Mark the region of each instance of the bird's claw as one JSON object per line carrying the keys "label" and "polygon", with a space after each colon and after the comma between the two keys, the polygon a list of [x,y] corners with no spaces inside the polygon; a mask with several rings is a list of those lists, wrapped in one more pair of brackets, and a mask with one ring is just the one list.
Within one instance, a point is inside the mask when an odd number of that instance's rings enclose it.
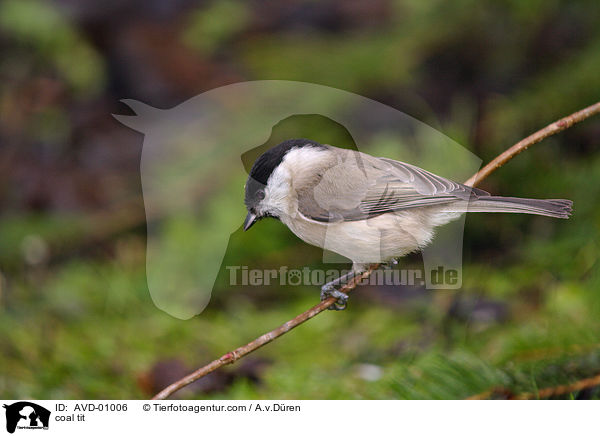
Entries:
{"label": "bird's claw", "polygon": [[336,289],[330,285],[324,285],[321,290],[321,302],[331,297],[336,298],[336,302],[332,305],[327,308],[330,310],[335,310],[337,311],[346,309],[349,297],[347,294]]}
{"label": "bird's claw", "polygon": [[397,258],[393,258],[383,265],[385,269],[390,269],[396,266],[399,262]]}

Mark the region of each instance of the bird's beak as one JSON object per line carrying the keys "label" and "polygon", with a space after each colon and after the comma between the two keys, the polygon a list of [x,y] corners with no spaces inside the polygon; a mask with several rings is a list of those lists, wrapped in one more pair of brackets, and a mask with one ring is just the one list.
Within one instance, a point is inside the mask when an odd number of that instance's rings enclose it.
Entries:
{"label": "bird's beak", "polygon": [[254,214],[250,212],[249,211],[245,219],[243,226],[244,231],[247,231],[257,220],[257,216]]}

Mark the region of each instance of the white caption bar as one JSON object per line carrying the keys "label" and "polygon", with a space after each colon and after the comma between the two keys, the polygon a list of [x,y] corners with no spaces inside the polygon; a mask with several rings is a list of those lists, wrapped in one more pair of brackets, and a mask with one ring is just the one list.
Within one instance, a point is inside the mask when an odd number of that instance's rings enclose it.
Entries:
{"label": "white caption bar", "polygon": [[130,434],[134,432],[145,435],[204,434],[292,435],[330,432],[368,435],[375,431],[383,431],[387,433],[416,434],[504,435],[509,434],[572,434],[575,430],[595,428],[597,403],[590,401],[393,401],[249,401],[245,400],[235,401],[76,401],[0,400],[3,405],[0,434],[13,434],[21,436],[82,435]]}

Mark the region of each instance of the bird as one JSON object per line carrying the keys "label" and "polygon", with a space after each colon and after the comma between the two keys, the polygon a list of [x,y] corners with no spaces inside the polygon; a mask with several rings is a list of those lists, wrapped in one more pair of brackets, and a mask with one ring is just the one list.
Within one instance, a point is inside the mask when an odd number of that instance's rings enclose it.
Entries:
{"label": "bird", "polygon": [[565,219],[571,215],[572,201],[564,199],[536,199],[494,196],[483,190],[455,182],[408,163],[324,144],[308,139],[292,139],[281,142],[260,155],[253,164],[246,182],[244,201],[247,211],[243,226],[245,232],[260,220],[269,217],[280,220],[298,237],[306,243],[337,253],[351,260],[353,265],[349,273],[326,284],[321,288],[321,300],[331,297],[336,298],[336,304],[329,308],[340,310],[346,307],[348,295],[335,288],[367,269],[370,264],[396,262],[398,258],[423,249],[432,241],[436,228],[457,219],[465,212],[499,212],[532,214]]}

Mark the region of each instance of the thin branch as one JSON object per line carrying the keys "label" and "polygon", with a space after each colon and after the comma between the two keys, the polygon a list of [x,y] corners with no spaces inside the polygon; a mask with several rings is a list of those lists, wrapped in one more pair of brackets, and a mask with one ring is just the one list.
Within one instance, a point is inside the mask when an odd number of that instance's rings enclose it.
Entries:
{"label": "thin branch", "polygon": [[548,137],[560,132],[588,118],[593,115],[600,113],[600,101],[586,108],[565,117],[553,123],[525,138],[515,144],[494,159],[476,174],[464,183],[469,186],[477,186],[492,173],[514,157],[532,145],[537,143]]}
{"label": "thin branch", "polygon": [[[323,301],[273,330],[211,362],[170,385],[154,396],[153,399],[165,399],[175,392],[219,368],[232,363],[272,341],[322,312],[335,303],[336,299],[332,297]],[[555,122],[519,142],[504,152],[464,183],[470,186],[475,186],[516,155],[536,143],[547,137],[566,129],[579,122],[595,114],[600,113],[600,102],[595,104]],[[374,263],[367,271],[351,280],[348,284],[341,288],[340,291],[348,293],[355,288],[360,281],[367,278],[379,265]]]}
{"label": "thin branch", "polygon": [[[225,365],[231,364],[239,359],[265,345],[327,309],[336,302],[336,298],[330,297],[273,330],[242,346],[228,353],[191,373],[183,378],[170,385],[154,396],[152,399],[164,399],[168,397],[173,393]],[[350,280],[347,284],[340,289],[341,292],[349,293],[363,280],[369,277],[372,272],[379,267],[379,264],[373,264],[366,271]]]}
{"label": "thin branch", "polygon": [[566,385],[562,385],[541,389],[536,393],[523,393],[512,396],[510,399],[540,399],[554,397],[594,387],[600,385],[600,374],[596,375],[596,376],[576,381],[576,382]]}
{"label": "thin branch", "polygon": [[595,387],[600,385],[600,374],[592,377],[579,380],[570,384],[551,387],[541,389],[537,392],[529,392],[514,394],[509,390],[503,387],[496,387],[481,393],[465,398],[468,400],[483,400],[488,399],[494,395],[511,400],[523,400],[542,399],[560,396],[574,392]]}

